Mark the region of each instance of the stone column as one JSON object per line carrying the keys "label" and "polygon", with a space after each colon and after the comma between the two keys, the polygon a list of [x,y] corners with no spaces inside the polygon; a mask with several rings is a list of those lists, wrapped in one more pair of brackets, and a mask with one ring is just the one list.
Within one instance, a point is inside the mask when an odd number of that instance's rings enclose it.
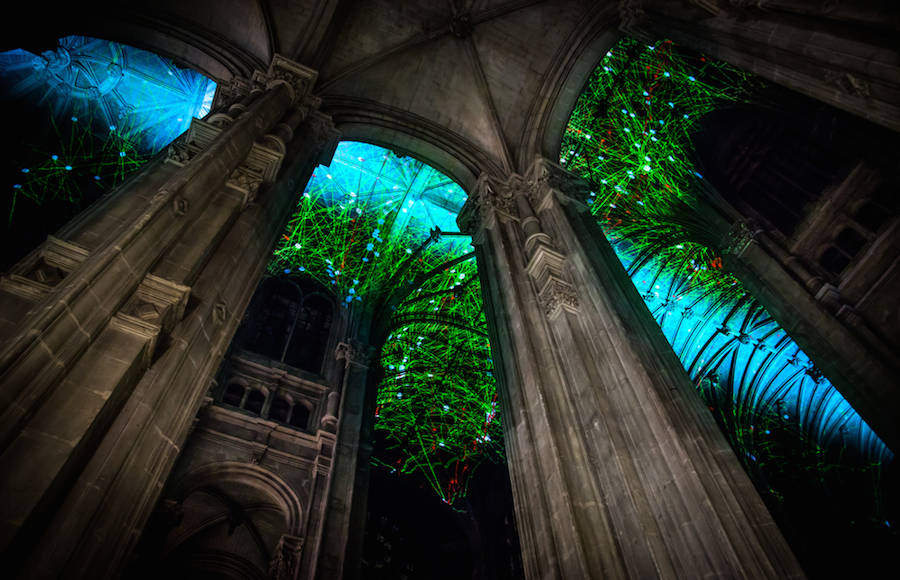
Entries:
{"label": "stone column", "polygon": [[[344,366],[337,417],[337,441],[327,494],[327,507],[315,577],[321,580],[358,577],[361,560],[362,535],[364,531],[368,485],[369,461],[372,453],[371,432],[374,412],[366,398],[374,395],[374,389],[368,389],[370,352],[368,347],[354,340],[338,344],[335,354],[336,358],[344,362]],[[329,405],[338,398],[329,393]]]}
{"label": "stone column", "polygon": [[459,219],[462,228],[473,233],[501,394],[508,460],[527,578],[690,578],[713,577],[798,578],[804,576],[775,524],[598,226],[580,201],[587,197],[587,185],[551,162],[538,158],[525,175],[481,176]]}
{"label": "stone column", "polygon": [[851,2],[816,2],[792,0],[623,0],[619,3],[622,27],[626,33],[647,40],[671,39],[806,95],[895,130],[900,130],[900,53],[895,40],[900,32],[900,9],[893,5],[863,0]]}
{"label": "stone column", "polygon": [[5,447],[0,454],[4,553],[24,577],[111,578],[121,569],[153,507],[216,370],[265,267],[297,195],[321,156],[329,157],[337,137],[328,117],[313,110],[318,102],[308,95],[317,75],[313,71],[277,56],[267,72],[254,74],[252,90],[227,111],[197,122],[160,160],[106,202],[62,230],[67,235],[87,241],[82,256],[51,239],[53,253],[41,249],[39,263],[66,263],[56,253],[74,263],[61,271],[54,286],[41,290],[2,354]]}
{"label": "stone column", "polygon": [[[709,186],[702,191],[697,208],[709,236],[720,239],[716,247],[723,257],[723,264],[769,312],[793,340],[798,344],[866,422],[891,449],[900,449],[900,391],[894,387],[900,369],[897,352],[888,341],[876,334],[876,329],[856,314],[853,301],[842,295],[840,289],[828,284],[813,269],[808,256],[795,253],[774,235],[744,216]],[[837,229],[833,224],[814,223],[802,225],[818,234],[833,236]],[[890,297],[889,291],[870,278],[865,280],[866,291]],[[881,275],[889,271],[890,265],[876,262],[863,273]],[[897,252],[885,251],[881,257],[873,251],[866,255],[881,260],[895,261]],[[896,247],[898,235],[894,227],[883,236]],[[854,187],[851,194],[858,197],[862,188]]]}

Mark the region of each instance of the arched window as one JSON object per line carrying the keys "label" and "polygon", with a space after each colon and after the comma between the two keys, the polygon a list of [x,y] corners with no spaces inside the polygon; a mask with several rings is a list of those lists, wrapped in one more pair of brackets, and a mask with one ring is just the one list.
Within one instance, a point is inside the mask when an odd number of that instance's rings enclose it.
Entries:
{"label": "arched window", "polygon": [[291,407],[290,401],[286,397],[278,395],[274,398],[269,410],[268,417],[271,420],[281,422],[287,422]]}
{"label": "arched window", "polygon": [[323,361],[331,325],[331,302],[320,294],[314,294],[305,298],[303,304],[298,313],[295,326],[287,348],[284,362],[302,369],[317,371],[321,368]]}
{"label": "arched window", "polygon": [[223,403],[237,407],[240,407],[242,401],[246,390],[244,386],[238,383],[232,383],[227,386],[222,399]]}
{"label": "arched window", "polygon": [[310,409],[302,403],[296,403],[294,406],[290,421],[291,425],[299,429],[306,429],[309,421]]}
{"label": "arched window", "polygon": [[266,397],[265,393],[261,390],[257,389],[252,389],[247,396],[244,405],[244,409],[249,412],[256,414],[259,414],[262,410]]}
{"label": "arched window", "polygon": [[244,349],[307,371],[318,373],[321,369],[331,326],[333,308],[331,300],[309,281],[289,278],[271,278],[263,283],[254,296],[247,314],[235,340],[236,345]]}

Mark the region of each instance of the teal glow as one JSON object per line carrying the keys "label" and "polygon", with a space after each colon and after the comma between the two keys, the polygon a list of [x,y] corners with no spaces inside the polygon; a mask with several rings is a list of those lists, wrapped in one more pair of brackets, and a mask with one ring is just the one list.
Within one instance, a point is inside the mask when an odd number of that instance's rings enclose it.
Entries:
{"label": "teal glow", "polygon": [[481,461],[502,461],[502,436],[496,389],[477,270],[470,238],[458,233],[455,219],[467,196],[456,183],[423,162],[365,143],[341,142],[329,167],[317,167],[298,203],[268,269],[271,276],[308,276],[332,291],[340,305],[352,313],[370,313],[386,335],[378,356],[382,378],[377,386],[375,434],[377,442],[373,463],[391,472],[422,479],[448,505],[464,497],[469,479]]}
{"label": "teal glow", "polygon": [[38,55],[19,49],[0,54],[0,81],[5,98],[26,99],[37,105],[49,107],[56,121],[89,122],[94,133],[102,137],[111,132],[119,133],[122,138],[136,142],[143,153],[156,153],[188,128],[192,117],[204,117],[209,111],[217,84],[198,73],[177,67],[169,60],[139,49],[108,41],[78,36],[69,36],[60,40],[58,49]]}

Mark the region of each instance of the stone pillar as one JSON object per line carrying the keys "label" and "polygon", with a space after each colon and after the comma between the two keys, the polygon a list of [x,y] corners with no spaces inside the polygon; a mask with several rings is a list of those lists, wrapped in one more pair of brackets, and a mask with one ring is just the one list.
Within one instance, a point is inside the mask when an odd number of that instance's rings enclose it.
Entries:
{"label": "stone pillar", "polygon": [[[703,189],[697,208],[709,236],[719,239],[717,250],[722,254],[724,267],[735,275],[809,357],[867,423],[891,449],[900,449],[900,391],[894,387],[900,368],[897,351],[891,343],[875,333],[878,329],[856,314],[857,309],[850,293],[826,283],[815,270],[808,254],[784,246],[783,235],[776,236],[742,215],[711,188]],[[897,255],[897,251],[886,251],[881,254],[870,251],[860,262],[870,257],[877,262],[868,266],[862,274],[882,276],[889,272]],[[896,299],[890,288],[879,284],[882,280],[869,278],[864,281],[869,294]],[[831,223],[821,224],[814,220],[801,226],[823,235],[833,236],[839,229]],[[895,248],[900,243],[895,225],[882,235]],[[861,188],[853,187],[852,194],[858,198]]]}
{"label": "stone pillar", "polygon": [[460,216],[460,226],[473,234],[503,405],[506,447],[527,578],[690,578],[713,577],[798,578],[804,575],[765,507],[590,213],[579,201],[586,198],[587,185],[553,163],[538,158],[525,175],[481,176]]}
{"label": "stone pillar", "polygon": [[191,129],[138,178],[62,230],[68,237],[83,240],[85,248],[52,240],[27,259],[57,276],[45,289],[9,276],[0,287],[15,298],[29,297],[33,306],[22,315],[0,356],[2,412],[2,545],[6,559],[25,577],[110,578],[121,570],[159,494],[224,353],[259,280],[296,197],[323,154],[329,158],[337,139],[329,118],[313,110],[317,103],[309,94],[317,73],[277,56],[267,72],[254,74],[251,92],[240,96],[240,106],[192,123]]}
{"label": "stone pillar", "polygon": [[620,5],[622,28],[626,33],[645,40],[671,39],[806,95],[895,130],[900,130],[900,54],[895,40],[900,32],[900,10],[893,3],[783,0],[621,0]]}
{"label": "stone pillar", "polygon": [[367,403],[367,395],[374,395],[374,389],[367,393],[370,354],[368,348],[355,340],[339,343],[335,353],[336,359],[345,361],[340,394],[329,393],[329,409],[333,399],[341,398],[337,413],[337,440],[328,491],[326,518],[323,529],[320,553],[314,577],[321,580],[358,577],[361,560],[362,536],[364,531],[368,482],[369,462],[372,450],[371,431],[374,412]]}

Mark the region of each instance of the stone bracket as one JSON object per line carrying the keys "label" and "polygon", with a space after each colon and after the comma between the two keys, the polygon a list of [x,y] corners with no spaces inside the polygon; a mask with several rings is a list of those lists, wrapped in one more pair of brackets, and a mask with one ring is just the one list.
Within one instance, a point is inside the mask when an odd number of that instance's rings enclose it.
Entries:
{"label": "stone bracket", "polygon": [[90,251],[80,246],[49,235],[39,250],[15,268],[7,275],[0,277],[0,286],[3,290],[30,300],[36,301],[43,297],[88,257]]}
{"label": "stone bracket", "polygon": [[[174,143],[168,148],[166,161],[181,166],[187,163],[201,151],[209,147],[224,129],[212,123],[194,118],[181,142]],[[284,152],[277,150],[257,142],[252,147],[244,162],[242,169],[247,172],[260,175],[265,182],[274,181],[277,175],[284,157]]]}
{"label": "stone bracket", "polygon": [[156,332],[163,331],[168,332],[183,316],[189,295],[190,288],[148,273],[131,297],[117,315],[134,318],[142,322],[141,329],[146,325],[150,325],[156,328]]}

